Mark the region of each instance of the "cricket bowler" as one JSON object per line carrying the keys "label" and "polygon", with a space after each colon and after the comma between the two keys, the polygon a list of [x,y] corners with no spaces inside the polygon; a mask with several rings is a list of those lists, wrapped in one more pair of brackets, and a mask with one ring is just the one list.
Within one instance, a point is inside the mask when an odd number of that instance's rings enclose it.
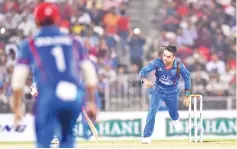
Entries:
{"label": "cricket bowler", "polygon": [[[176,131],[180,131],[182,127],[181,123],[179,119],[178,107],[179,101],[179,90],[178,86],[179,80],[181,75],[184,80],[185,84],[185,96],[183,102],[184,106],[189,106],[190,102],[189,97],[191,93],[190,91],[191,87],[191,80],[189,72],[186,68],[184,64],[174,58],[177,51],[176,46],[170,45],[167,45],[164,50],[162,59],[158,58],[152,61],[146,66],[140,70],[139,75],[143,84],[149,89],[150,97],[150,102],[149,109],[144,130],[143,135],[142,143],[151,143],[151,136],[154,130],[155,118],[156,114],[158,111],[163,100],[167,107],[170,117],[172,120]],[[155,71],[156,80],[154,86],[152,82],[146,79],[147,74],[154,70]]]}

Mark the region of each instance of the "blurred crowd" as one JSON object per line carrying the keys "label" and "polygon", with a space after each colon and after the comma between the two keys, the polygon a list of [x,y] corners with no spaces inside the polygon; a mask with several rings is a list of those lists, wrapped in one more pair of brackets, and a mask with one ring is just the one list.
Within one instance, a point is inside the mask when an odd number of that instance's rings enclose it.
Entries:
{"label": "blurred crowd", "polygon": [[[59,22],[60,30],[64,32],[73,34],[83,45],[88,50],[91,60],[97,62],[99,78],[99,93],[104,101],[105,84],[108,82],[111,83],[117,80],[117,74],[133,73],[137,74],[143,63],[143,46],[145,43],[145,38],[141,36],[141,31],[137,28],[133,29],[130,24],[130,19],[127,14],[129,0],[50,0],[52,2],[57,2],[61,15],[61,21]],[[10,84],[11,75],[20,42],[24,37],[33,36],[38,30],[34,22],[33,12],[35,7],[41,0],[0,0],[0,102],[7,104],[11,93]],[[32,83],[32,76],[30,76],[25,89],[25,99],[31,100],[32,98],[29,93],[29,87]]]}
{"label": "blurred crowd", "polygon": [[[163,3],[155,12],[157,16],[157,28],[160,32],[160,36],[155,39],[152,45],[146,54],[143,48],[146,43],[145,37],[142,36],[142,31],[138,28],[133,28],[130,24],[130,17],[127,15],[129,0],[49,0],[53,2],[56,1],[60,11],[62,19],[58,25],[63,32],[73,34],[83,45],[88,50],[91,60],[97,63],[98,68],[99,82],[98,91],[104,103],[106,85],[108,82],[113,85],[120,85],[119,90],[123,89],[122,83],[129,79],[132,85],[134,85],[134,80],[143,64],[144,60],[150,61],[157,56],[161,56],[162,52],[160,46],[171,43],[178,46],[177,58],[180,59],[187,66],[191,73],[193,85],[193,92],[213,96],[218,96],[235,95],[236,89],[236,17],[235,0],[163,0]],[[34,23],[33,11],[36,5],[43,0],[0,0],[0,103],[10,104],[9,98],[11,94],[10,82],[14,64],[20,42],[24,37],[33,36],[38,30]],[[32,76],[30,76],[25,87],[25,99],[31,101],[32,98],[29,92],[29,87],[32,83]],[[125,80],[124,74],[128,76]],[[148,58],[143,56],[148,54]],[[117,93],[117,89],[112,92]],[[183,87],[183,83],[179,83]]]}
{"label": "blurred crowd", "polygon": [[[236,95],[236,6],[235,8],[236,0],[165,0],[162,5],[157,8],[155,12],[157,17],[155,21],[157,25],[157,29],[159,30],[161,35],[155,39],[152,46],[150,51],[157,51],[157,46],[166,45],[170,43],[178,46],[177,58],[181,60],[186,66],[190,70],[193,84],[192,92],[212,96],[221,96]],[[151,52],[148,54],[152,60],[156,55],[161,56],[161,50],[157,53]],[[179,84],[183,87],[183,83]]]}

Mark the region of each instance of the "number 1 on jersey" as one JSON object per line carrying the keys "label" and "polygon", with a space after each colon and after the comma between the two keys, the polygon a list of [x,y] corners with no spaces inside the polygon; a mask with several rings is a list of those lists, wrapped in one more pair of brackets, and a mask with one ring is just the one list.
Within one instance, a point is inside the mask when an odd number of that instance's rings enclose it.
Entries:
{"label": "number 1 on jersey", "polygon": [[57,46],[52,49],[52,54],[55,58],[56,65],[59,71],[61,72],[65,71],[66,67],[65,62],[63,51],[63,49],[59,46]]}

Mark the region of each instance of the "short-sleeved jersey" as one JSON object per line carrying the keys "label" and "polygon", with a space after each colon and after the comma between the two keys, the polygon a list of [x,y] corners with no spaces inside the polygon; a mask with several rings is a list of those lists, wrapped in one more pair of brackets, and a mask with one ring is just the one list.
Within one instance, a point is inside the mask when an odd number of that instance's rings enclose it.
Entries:
{"label": "short-sleeved jersey", "polygon": [[64,34],[55,26],[48,26],[46,27],[42,27],[38,34],[32,38],[26,39],[22,42],[20,48],[18,58],[18,64],[24,64],[28,65],[32,67],[34,71],[34,80],[36,83],[38,88],[43,85],[44,86],[55,87],[60,80],[68,81],[73,83],[77,83],[75,67],[79,62],[87,58],[87,54],[81,44],[72,37],[66,34]]}

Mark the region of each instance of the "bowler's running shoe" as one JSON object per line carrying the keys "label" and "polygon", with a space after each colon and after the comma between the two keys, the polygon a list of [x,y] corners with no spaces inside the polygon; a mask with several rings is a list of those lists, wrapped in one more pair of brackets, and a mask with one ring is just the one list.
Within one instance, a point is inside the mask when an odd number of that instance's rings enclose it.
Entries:
{"label": "bowler's running shoe", "polygon": [[140,143],[145,144],[150,144],[152,141],[151,137],[143,137],[142,140],[142,142]]}
{"label": "bowler's running shoe", "polygon": [[53,137],[53,141],[52,139],[51,144],[59,144],[59,139],[55,137],[54,139]]}
{"label": "bowler's running shoe", "polygon": [[179,119],[174,121],[173,120],[173,124],[174,126],[176,131],[178,132],[182,131],[182,124],[180,120]]}

